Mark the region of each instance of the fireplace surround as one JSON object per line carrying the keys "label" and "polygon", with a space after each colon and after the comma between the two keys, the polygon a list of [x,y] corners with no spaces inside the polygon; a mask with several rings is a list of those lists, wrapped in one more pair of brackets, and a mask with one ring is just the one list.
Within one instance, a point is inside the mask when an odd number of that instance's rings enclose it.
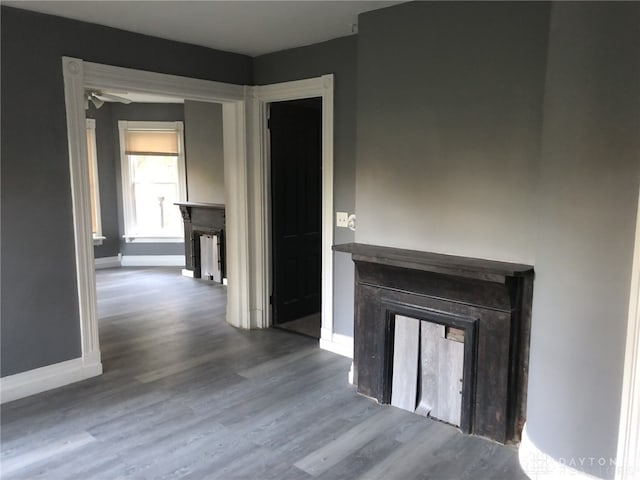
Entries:
{"label": "fireplace surround", "polygon": [[532,266],[353,243],[333,246],[335,251],[350,253],[355,264],[354,381],[358,392],[383,404],[391,402],[394,349],[394,323],[397,315],[461,330],[464,334],[464,363],[461,393],[460,429],[464,432],[486,437],[502,443],[519,441],[525,417],[533,275]]}
{"label": "fireplace surround", "polygon": [[191,272],[194,278],[202,278],[200,235],[215,235],[218,239],[218,260],[221,279],[226,278],[225,231],[225,205],[194,202],[175,202],[179,208],[183,219],[184,227],[185,249],[185,270]]}

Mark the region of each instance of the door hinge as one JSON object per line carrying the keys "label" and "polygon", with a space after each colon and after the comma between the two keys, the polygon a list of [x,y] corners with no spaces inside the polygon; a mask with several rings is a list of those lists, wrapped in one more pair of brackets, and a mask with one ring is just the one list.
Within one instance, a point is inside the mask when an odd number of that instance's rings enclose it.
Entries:
{"label": "door hinge", "polygon": [[272,305],[273,305],[273,295],[270,295],[269,298],[269,304]]}

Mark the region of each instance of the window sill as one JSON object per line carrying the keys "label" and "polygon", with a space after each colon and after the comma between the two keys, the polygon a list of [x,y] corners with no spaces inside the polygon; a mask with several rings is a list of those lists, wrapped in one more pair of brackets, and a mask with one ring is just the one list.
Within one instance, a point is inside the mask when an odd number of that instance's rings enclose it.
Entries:
{"label": "window sill", "polygon": [[151,236],[129,236],[125,235],[123,237],[126,243],[184,243],[184,239],[181,237]]}
{"label": "window sill", "polygon": [[94,235],[93,238],[93,245],[95,246],[99,246],[103,244],[103,242],[106,238],[106,237],[99,235]]}

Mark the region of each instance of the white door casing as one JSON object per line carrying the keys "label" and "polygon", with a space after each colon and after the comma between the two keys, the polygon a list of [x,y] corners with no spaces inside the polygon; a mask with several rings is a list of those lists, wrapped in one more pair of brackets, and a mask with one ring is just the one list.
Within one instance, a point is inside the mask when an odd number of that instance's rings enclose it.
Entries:
{"label": "white door casing", "polygon": [[271,289],[271,272],[270,159],[269,136],[267,126],[269,103],[283,101],[318,97],[322,98],[322,226],[321,253],[322,257],[321,306],[322,325],[321,332],[321,346],[323,340],[331,341],[333,330],[333,202],[333,156],[334,104],[333,99],[334,75],[328,74],[320,77],[263,86],[251,87],[248,97],[248,115],[251,120],[248,129],[249,134],[252,139],[249,171],[251,215],[251,232],[250,239],[253,280],[255,281],[250,290],[253,294],[251,301],[251,325],[255,327],[267,327],[272,324],[271,311],[269,300]]}
{"label": "white door casing", "polygon": [[221,103],[223,107],[223,121],[225,180],[227,188],[226,219],[227,235],[227,269],[229,282],[227,296],[227,323],[240,328],[265,328],[271,325],[269,314],[270,268],[268,146],[266,140],[266,111],[269,102],[322,96],[323,122],[322,289],[322,337],[330,339],[333,331],[333,254],[331,249],[333,241],[333,74],[311,79],[259,87],[241,86],[86,62],[78,58],[62,57],[65,91],[76,261],[78,298],[82,347],[81,364],[88,366],[86,378],[102,373],[101,366],[96,303],[95,273],[91,227],[85,125],[84,92],[86,88],[160,94],[196,101]]}
{"label": "white door casing", "polygon": [[223,103],[225,182],[228,187],[226,211],[227,235],[231,240],[227,245],[228,291],[227,322],[239,328],[250,328],[248,303],[249,273],[247,223],[248,217],[246,155],[245,87],[241,86],[91,63],[76,58],[62,57],[67,121],[76,259],[78,296],[81,330],[83,363],[100,365],[100,357],[96,303],[94,260],[91,233],[90,204],[88,180],[84,95],[85,88],[153,93],[180,97],[188,100]]}

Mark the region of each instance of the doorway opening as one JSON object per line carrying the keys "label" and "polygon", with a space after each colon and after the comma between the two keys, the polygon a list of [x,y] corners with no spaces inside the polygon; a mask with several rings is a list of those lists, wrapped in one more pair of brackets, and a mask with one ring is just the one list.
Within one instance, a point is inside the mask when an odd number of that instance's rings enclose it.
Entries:
{"label": "doorway opening", "polygon": [[321,330],[322,276],[322,97],[285,101],[269,103],[269,139],[271,202],[272,318],[274,326],[319,339]]}
{"label": "doorway opening", "polygon": [[87,90],[119,91],[179,97],[188,100],[222,104],[222,115],[224,142],[224,183],[228,188],[226,215],[227,235],[232,242],[227,251],[227,267],[233,282],[228,285],[226,319],[231,325],[246,328],[250,327],[248,303],[243,301],[247,296],[249,285],[247,250],[248,239],[246,234],[247,200],[245,126],[245,92],[242,86],[90,63],[77,58],[63,57],[63,66],[69,147],[77,275],[78,298],[82,347],[82,358],[78,360],[81,371],[75,375],[74,380],[99,375],[102,371],[99,339],[93,245],[91,229],[90,200],[86,132],[85,107]]}

